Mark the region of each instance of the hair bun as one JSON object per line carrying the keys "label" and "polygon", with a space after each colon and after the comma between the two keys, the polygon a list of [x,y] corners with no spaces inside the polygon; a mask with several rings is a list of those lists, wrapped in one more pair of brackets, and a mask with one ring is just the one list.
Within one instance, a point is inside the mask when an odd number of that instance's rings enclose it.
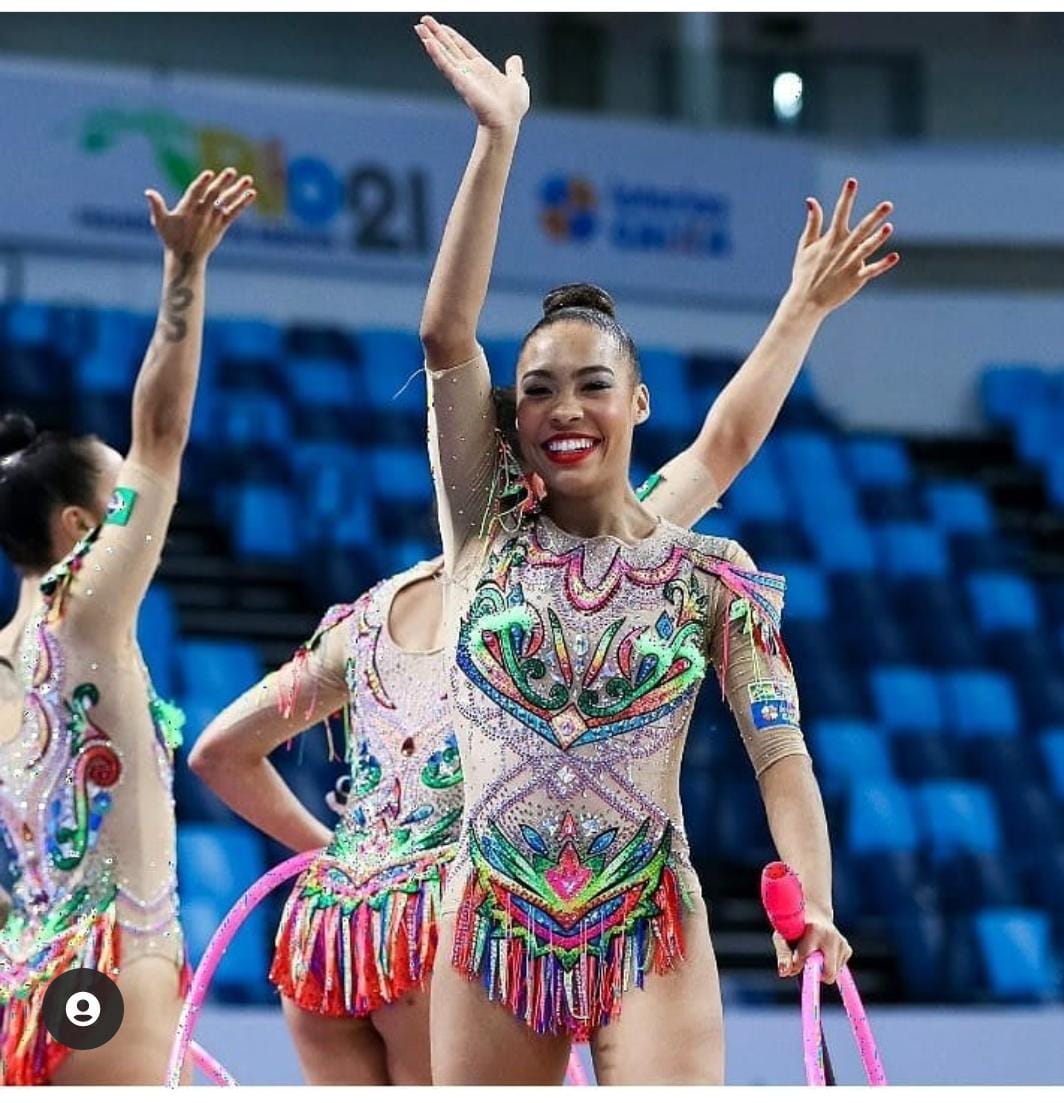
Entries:
{"label": "hair bun", "polygon": [[594,311],[615,319],[616,311],[614,300],[606,291],[596,285],[585,283],[577,283],[560,286],[548,292],[543,301],[543,318],[548,317],[560,311],[568,309],[581,309]]}
{"label": "hair bun", "polygon": [[24,448],[34,441],[38,434],[35,424],[29,417],[21,413],[13,412],[0,416],[0,457],[4,457],[15,453]]}

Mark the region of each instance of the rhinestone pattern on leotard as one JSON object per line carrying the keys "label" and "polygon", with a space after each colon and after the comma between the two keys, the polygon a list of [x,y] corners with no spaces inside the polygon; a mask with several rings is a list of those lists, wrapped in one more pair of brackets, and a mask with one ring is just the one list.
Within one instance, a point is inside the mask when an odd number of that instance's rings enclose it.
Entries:
{"label": "rhinestone pattern on leotard", "polygon": [[290,897],[279,930],[271,977],[284,993],[308,1010],[331,1015],[364,1015],[422,985],[432,967],[436,946],[438,913],[447,865],[453,857],[462,814],[462,771],[451,721],[442,650],[422,653],[401,651],[388,634],[386,623],[393,596],[405,585],[432,572],[422,565],[380,584],[353,604],[327,613],[322,629],[346,631],[350,794],[333,839],[317,861],[301,876]]}
{"label": "rhinestone pattern on leotard", "polygon": [[729,622],[741,622],[742,637],[777,663],[787,663],[778,631],[783,579],[737,568],[731,561],[736,544],[696,535],[661,521],[651,536],[631,548],[607,536],[581,541],[539,516],[514,537],[498,539],[460,624],[452,675],[457,730],[465,766],[467,812],[445,908],[457,910],[454,963],[537,1031],[587,1032],[610,1021],[626,988],[642,984],[645,973],[670,970],[683,958],[682,905],[699,893],[683,828],[678,792],[679,765],[693,704],[706,673],[714,637],[725,644],[717,665],[726,668]]}

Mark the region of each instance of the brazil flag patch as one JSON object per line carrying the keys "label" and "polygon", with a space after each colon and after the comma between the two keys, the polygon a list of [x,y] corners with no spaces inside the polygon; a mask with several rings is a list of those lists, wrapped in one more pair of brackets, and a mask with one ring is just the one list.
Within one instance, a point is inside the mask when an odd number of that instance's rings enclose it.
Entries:
{"label": "brazil flag patch", "polygon": [[104,523],[123,526],[128,525],[138,495],[137,491],[130,488],[116,487],[109,501]]}

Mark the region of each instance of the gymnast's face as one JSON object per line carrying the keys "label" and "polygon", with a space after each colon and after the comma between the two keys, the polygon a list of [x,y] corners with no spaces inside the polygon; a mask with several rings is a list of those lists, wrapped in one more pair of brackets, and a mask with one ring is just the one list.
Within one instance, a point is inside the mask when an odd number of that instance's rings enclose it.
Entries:
{"label": "gymnast's face", "polygon": [[531,471],[541,477],[549,494],[580,497],[601,493],[612,485],[627,487],[634,424],[646,419],[649,409],[646,386],[636,383],[631,363],[612,336],[593,325],[576,319],[556,322],[536,332],[524,346],[517,366],[517,426],[523,458]]}

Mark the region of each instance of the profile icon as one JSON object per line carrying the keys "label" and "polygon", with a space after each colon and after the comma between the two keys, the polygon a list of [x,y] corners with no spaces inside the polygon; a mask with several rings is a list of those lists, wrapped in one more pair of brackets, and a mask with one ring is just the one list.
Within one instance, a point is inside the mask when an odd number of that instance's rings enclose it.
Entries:
{"label": "profile icon", "polygon": [[72,1023],[80,1027],[90,1026],[97,1022],[101,1013],[101,1004],[95,995],[88,991],[82,991],[74,994],[67,1001],[65,1010],[67,1019]]}
{"label": "profile icon", "polygon": [[61,1044],[76,1050],[89,1050],[103,1045],[114,1037],[120,1027],[124,1012],[124,1002],[118,986],[105,974],[93,969],[74,969],[56,976],[49,985],[45,994],[42,1016],[49,1034]]}

